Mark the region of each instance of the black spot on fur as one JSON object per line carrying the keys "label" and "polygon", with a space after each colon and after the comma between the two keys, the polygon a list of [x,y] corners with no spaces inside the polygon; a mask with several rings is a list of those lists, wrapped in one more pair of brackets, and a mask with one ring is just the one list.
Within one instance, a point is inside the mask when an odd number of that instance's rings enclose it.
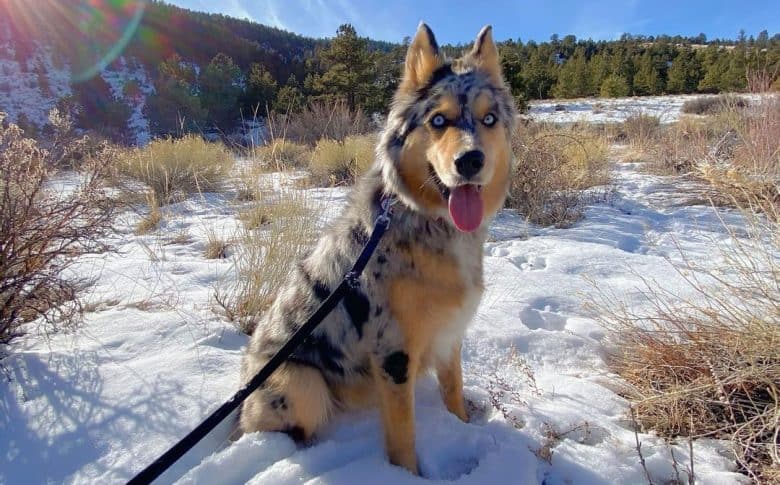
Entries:
{"label": "black spot on fur", "polygon": [[381,272],[377,271],[373,273],[373,275],[376,280],[380,280],[382,276]]}
{"label": "black spot on fur", "polygon": [[395,384],[402,384],[408,381],[408,368],[409,358],[407,354],[402,351],[397,351],[385,357],[382,367],[386,374],[392,379]]}
{"label": "black spot on fur", "polygon": [[361,226],[357,225],[351,228],[350,232],[352,239],[356,244],[361,246],[366,244],[368,240],[368,235]]}
{"label": "black spot on fur", "polygon": [[382,306],[378,306],[375,308],[374,315],[376,317],[377,317],[381,316],[384,310]]}
{"label": "black spot on fur", "polygon": [[357,289],[351,289],[345,296],[343,302],[345,308],[360,339],[363,335],[363,326],[368,320],[370,309],[370,304],[368,299],[364,293]]}
{"label": "black spot on fur", "polygon": [[299,443],[305,441],[305,433],[302,427],[298,426],[291,426],[282,431],[290,437],[295,441]]}
{"label": "black spot on fur", "polygon": [[278,396],[271,400],[270,405],[272,409],[279,410],[279,409],[283,410],[287,410],[288,408],[285,396]]}
{"label": "black spot on fur", "polygon": [[454,74],[451,64],[445,63],[434,71],[426,84],[418,90],[417,94],[418,100],[428,97],[429,94],[433,87],[441,81],[449,76],[453,76]]}
{"label": "black spot on fur", "polygon": [[321,281],[318,280],[313,283],[312,288],[316,297],[321,300],[325,300],[329,296],[331,292],[330,288]]}
{"label": "black spot on fur", "polygon": [[387,263],[387,259],[385,255],[383,254],[381,254],[377,256],[377,263],[379,264],[383,264]]}
{"label": "black spot on fur", "polygon": [[303,341],[288,360],[299,364],[312,366],[340,375],[344,374],[342,362],[344,355],[343,351],[332,342],[325,333],[319,333],[308,337]]}
{"label": "black spot on fur", "polygon": [[319,280],[314,280],[311,275],[306,269],[303,265],[299,265],[299,270],[308,285],[310,285],[316,297],[320,300],[324,300],[330,295],[331,291],[329,287],[326,284]]}

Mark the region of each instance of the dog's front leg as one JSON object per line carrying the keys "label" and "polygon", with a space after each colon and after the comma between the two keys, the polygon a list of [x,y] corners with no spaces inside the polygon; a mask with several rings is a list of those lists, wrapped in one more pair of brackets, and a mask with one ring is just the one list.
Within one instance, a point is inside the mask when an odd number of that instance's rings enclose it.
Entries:
{"label": "dog's front leg", "polygon": [[465,403],[463,393],[463,386],[461,362],[461,345],[459,342],[453,349],[448,359],[442,362],[437,362],[436,369],[440,392],[447,409],[463,421],[468,423],[468,416],[465,409]]}
{"label": "dog's front leg", "polygon": [[405,468],[414,474],[419,474],[415,446],[414,387],[414,380],[418,363],[415,358],[413,362],[405,351],[397,351],[380,358],[375,359],[373,367],[376,381],[380,396],[380,406],[384,431],[386,452],[391,463]]}

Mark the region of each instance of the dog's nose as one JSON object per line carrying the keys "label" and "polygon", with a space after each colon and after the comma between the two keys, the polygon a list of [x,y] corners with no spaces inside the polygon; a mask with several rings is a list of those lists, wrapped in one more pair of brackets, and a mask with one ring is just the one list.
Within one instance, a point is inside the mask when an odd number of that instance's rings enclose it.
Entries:
{"label": "dog's nose", "polygon": [[471,178],[480,172],[484,164],[484,155],[482,151],[478,150],[471,150],[461,155],[455,162],[457,173],[467,179]]}

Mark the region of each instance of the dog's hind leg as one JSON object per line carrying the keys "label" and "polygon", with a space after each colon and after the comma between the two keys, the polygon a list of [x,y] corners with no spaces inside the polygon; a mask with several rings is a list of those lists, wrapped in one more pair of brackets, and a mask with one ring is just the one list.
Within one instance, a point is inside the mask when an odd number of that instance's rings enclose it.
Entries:
{"label": "dog's hind leg", "polygon": [[[285,432],[298,442],[307,440],[329,419],[333,406],[332,397],[321,372],[316,368],[287,362],[277,370],[260,389],[254,392],[243,404],[240,417],[240,428],[245,433],[257,431],[274,431]],[[245,375],[251,377],[264,362],[246,363]]]}

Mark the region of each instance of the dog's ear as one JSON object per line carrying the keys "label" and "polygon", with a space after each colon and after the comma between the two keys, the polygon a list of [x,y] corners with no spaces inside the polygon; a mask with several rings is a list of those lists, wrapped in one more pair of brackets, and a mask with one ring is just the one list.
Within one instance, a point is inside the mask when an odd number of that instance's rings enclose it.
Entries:
{"label": "dog's ear", "polygon": [[435,71],[443,65],[444,61],[433,33],[425,23],[421,22],[414,38],[410,45],[406,56],[403,79],[400,87],[402,91],[412,92],[417,90],[426,85]]}
{"label": "dog's ear", "polygon": [[492,35],[492,27],[488,24],[479,32],[470,55],[479,69],[491,76],[497,83],[503,83],[502,71],[497,48]]}

